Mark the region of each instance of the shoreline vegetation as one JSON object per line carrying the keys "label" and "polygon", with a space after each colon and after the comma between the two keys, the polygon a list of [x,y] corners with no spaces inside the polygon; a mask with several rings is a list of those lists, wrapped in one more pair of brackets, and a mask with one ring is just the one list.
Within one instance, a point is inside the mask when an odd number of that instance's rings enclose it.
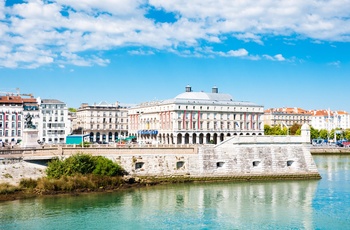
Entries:
{"label": "shoreline vegetation", "polygon": [[[0,201],[19,199],[45,195],[68,194],[73,194],[91,192],[101,192],[117,190],[135,187],[149,186],[155,183],[151,181],[128,176],[125,170],[116,163],[107,158],[99,156],[92,156],[88,154],[80,154],[80,153],[63,160],[56,158],[49,162],[47,167],[39,169],[35,179],[31,178],[22,178],[16,183],[5,182],[0,184]],[[25,167],[22,168],[13,166],[11,172],[22,169],[22,174],[26,172]],[[14,179],[8,171],[5,175],[8,179]],[[37,172],[36,169],[32,168],[32,172]],[[10,169],[8,166],[5,170]]]}
{"label": "shoreline vegetation", "polygon": [[142,180],[138,178],[118,176],[98,176],[92,174],[86,175],[65,176],[59,179],[50,179],[46,177],[35,179],[21,179],[19,185],[12,185],[8,183],[4,183],[0,184],[0,201],[6,201],[30,198],[42,196],[61,195],[73,195],[96,192],[109,192],[133,188],[137,188],[155,185],[156,183],[146,180]]}

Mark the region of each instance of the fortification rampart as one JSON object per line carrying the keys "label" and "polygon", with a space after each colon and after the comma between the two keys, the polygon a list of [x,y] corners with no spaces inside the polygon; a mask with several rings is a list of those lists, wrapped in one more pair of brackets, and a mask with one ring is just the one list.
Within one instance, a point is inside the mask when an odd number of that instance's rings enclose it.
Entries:
{"label": "fortification rampart", "polygon": [[77,153],[85,153],[105,156],[118,163],[131,175],[136,176],[159,178],[180,177],[200,180],[204,178],[239,179],[264,179],[268,178],[281,179],[319,179],[320,177],[310,152],[310,144],[309,130],[303,126],[302,132],[302,136],[235,136],[225,141],[218,145],[208,145],[174,146],[142,147],[132,146],[121,148],[116,147],[102,148],[83,148],[63,147],[25,150],[15,153],[25,160],[32,160],[49,159],[55,157],[65,158]]}

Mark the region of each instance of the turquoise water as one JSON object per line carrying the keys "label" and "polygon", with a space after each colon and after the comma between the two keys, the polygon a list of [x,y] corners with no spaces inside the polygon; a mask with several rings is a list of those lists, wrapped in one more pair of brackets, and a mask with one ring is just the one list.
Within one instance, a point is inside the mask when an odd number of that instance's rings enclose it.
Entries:
{"label": "turquoise water", "polygon": [[315,156],[314,158],[323,179],[318,181],[305,181],[234,183],[212,183],[169,185],[103,194],[93,194],[74,196],[65,196],[12,201],[0,203],[0,229],[350,229],[350,156]]}

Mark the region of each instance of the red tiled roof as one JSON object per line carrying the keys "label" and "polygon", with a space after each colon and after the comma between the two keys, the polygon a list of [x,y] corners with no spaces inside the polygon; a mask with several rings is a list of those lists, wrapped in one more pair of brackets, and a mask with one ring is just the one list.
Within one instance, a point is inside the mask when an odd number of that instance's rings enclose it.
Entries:
{"label": "red tiled roof", "polygon": [[36,99],[34,98],[22,98],[21,96],[11,95],[7,95],[5,96],[0,96],[0,104],[15,104],[32,103],[37,103]]}

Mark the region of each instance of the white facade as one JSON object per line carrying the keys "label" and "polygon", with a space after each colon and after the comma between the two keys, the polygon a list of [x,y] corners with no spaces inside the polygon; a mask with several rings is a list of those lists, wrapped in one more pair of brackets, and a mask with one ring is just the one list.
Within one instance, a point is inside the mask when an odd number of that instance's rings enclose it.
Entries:
{"label": "white facade", "polygon": [[70,134],[70,122],[68,118],[68,109],[65,103],[58,100],[52,99],[43,99],[37,98],[40,108],[41,120],[39,124],[39,138],[43,143],[56,144],[64,144],[66,141],[66,136]]}
{"label": "white facade", "polygon": [[350,114],[344,111],[332,111],[328,109],[329,110],[315,110],[311,111],[312,117],[311,124],[313,128],[318,129],[325,129],[329,131],[333,129],[339,129],[337,128],[344,129],[349,129],[350,127]]}
{"label": "white facade", "polygon": [[118,102],[115,104],[109,104],[105,102],[101,102],[101,103],[93,105],[84,104],[77,110],[73,130],[82,129],[83,134],[89,134],[89,141],[93,143],[94,142],[114,142],[120,138],[124,138],[128,136],[128,110],[127,106],[121,106]]}
{"label": "white facade", "polygon": [[23,132],[25,128],[25,117],[29,114],[32,118],[32,124],[38,127],[40,120],[39,110],[38,105],[36,99],[32,97],[28,98],[23,98],[19,95],[12,94],[8,94],[0,97],[0,142],[8,143],[14,144],[22,140]]}
{"label": "white facade", "polygon": [[192,92],[191,87],[187,85],[185,93],[180,94],[173,99],[140,104],[133,108],[129,109],[129,134],[137,136],[138,142],[151,143],[174,144],[206,144],[211,143],[216,144],[223,141],[228,137],[236,135],[263,135],[264,131],[264,127],[262,118],[264,111],[262,106],[247,102],[234,101],[230,95],[219,93],[217,88],[213,88],[212,93],[198,92]]}

